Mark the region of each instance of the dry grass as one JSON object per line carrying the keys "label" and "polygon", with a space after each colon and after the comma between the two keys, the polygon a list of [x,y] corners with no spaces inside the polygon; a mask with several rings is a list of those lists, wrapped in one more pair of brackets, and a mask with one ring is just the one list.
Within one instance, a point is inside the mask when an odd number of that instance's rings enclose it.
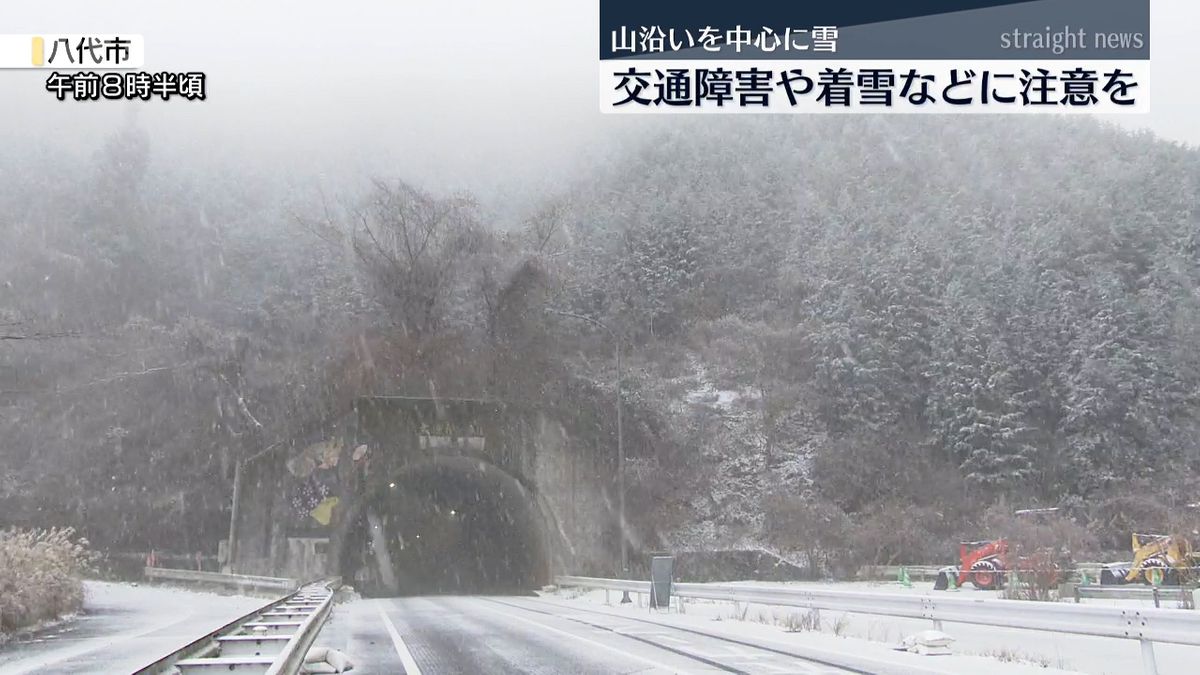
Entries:
{"label": "dry grass", "polygon": [[1186,592],[1181,594],[1179,601],[1177,603],[1177,608],[1180,609],[1192,610],[1196,609],[1195,604],[1195,595],[1191,592]]}
{"label": "dry grass", "polygon": [[782,623],[787,632],[821,631],[821,617],[820,610],[816,609],[811,609],[804,613],[791,612],[785,616]]}
{"label": "dry grass", "polygon": [[843,637],[846,633],[849,626],[849,618],[847,614],[842,614],[834,620],[828,621],[826,624],[827,631],[838,637]]}
{"label": "dry grass", "polygon": [[868,625],[866,639],[876,642],[881,642],[894,644],[898,642],[902,636],[900,629],[883,622],[872,620]]}
{"label": "dry grass", "polygon": [[0,633],[5,633],[56,618],[79,609],[83,600],[82,572],[90,566],[94,556],[88,551],[86,540],[75,538],[73,529],[51,529],[47,530],[18,530],[0,531]]}
{"label": "dry grass", "polygon": [[777,607],[759,607],[756,612],[751,613],[749,604],[738,604],[726,611],[720,609],[711,620],[718,621],[733,620],[748,621],[761,624],[778,626],[789,632],[829,632],[839,637],[846,635],[850,626],[849,615],[842,614],[836,618],[823,622],[820,609],[808,609],[800,611],[785,610]]}
{"label": "dry grass", "polygon": [[[1050,668],[1053,664],[1052,660],[1046,656],[1025,653],[1014,649],[1005,648],[997,650],[989,650],[978,653],[981,656],[993,658],[1005,663],[1033,665],[1044,668]],[[1058,668],[1065,668],[1065,664],[1060,661]]]}

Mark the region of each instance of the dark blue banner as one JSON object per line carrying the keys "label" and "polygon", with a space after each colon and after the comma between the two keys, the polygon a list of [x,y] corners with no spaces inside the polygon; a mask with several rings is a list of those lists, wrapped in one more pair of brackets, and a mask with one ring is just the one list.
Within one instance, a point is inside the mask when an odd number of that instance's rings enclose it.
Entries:
{"label": "dark blue banner", "polygon": [[732,2],[665,0],[660,1],[600,0],[600,58],[703,59],[1028,59],[1140,60],[1149,58],[1149,0],[918,0],[907,2],[874,0],[786,3],[762,0]]}

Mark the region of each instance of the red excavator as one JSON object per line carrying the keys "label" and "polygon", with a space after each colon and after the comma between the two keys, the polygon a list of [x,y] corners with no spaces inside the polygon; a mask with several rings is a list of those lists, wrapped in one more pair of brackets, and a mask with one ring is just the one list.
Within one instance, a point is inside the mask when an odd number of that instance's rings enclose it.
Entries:
{"label": "red excavator", "polygon": [[957,585],[961,587],[969,581],[979,589],[988,590],[996,589],[1003,585],[1005,571],[1009,569],[1008,560],[1008,542],[1003,539],[985,541],[960,542],[959,552],[960,562],[958,570]]}
{"label": "red excavator", "polygon": [[[1041,550],[1013,559],[1010,555],[1008,540],[1002,539],[960,542],[958,568],[946,568],[939,574],[934,590],[943,590],[949,586],[949,576],[957,572],[957,585],[961,586],[968,582],[983,590],[993,590],[1003,587],[1010,573],[1014,571],[1024,579],[1037,581],[1038,585],[1051,586],[1059,582],[1060,570],[1067,568],[1056,552],[1048,549]],[[1023,517],[1034,517],[1056,513],[1058,508],[1021,509],[1014,514]]]}
{"label": "red excavator", "polygon": [[945,590],[949,585],[949,577],[956,574],[957,585],[961,586],[969,582],[981,590],[994,590],[1003,587],[1011,573],[1015,572],[1023,579],[1034,580],[1041,586],[1049,587],[1058,583],[1061,570],[1066,568],[1051,550],[1042,550],[1014,559],[1010,556],[1009,545],[1006,539],[961,542],[959,549],[959,564],[957,568],[949,567],[939,573],[934,590]]}

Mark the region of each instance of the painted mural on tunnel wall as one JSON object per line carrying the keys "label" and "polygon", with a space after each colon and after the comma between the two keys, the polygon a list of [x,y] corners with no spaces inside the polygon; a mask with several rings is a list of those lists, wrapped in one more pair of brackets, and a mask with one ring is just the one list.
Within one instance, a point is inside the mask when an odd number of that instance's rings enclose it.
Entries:
{"label": "painted mural on tunnel wall", "polygon": [[[343,439],[333,439],[311,444],[285,462],[288,473],[293,480],[290,487],[289,502],[291,509],[291,531],[299,533],[315,534],[328,527],[339,504],[337,467],[345,445]],[[359,444],[350,456],[358,471],[367,472],[369,465],[369,453],[367,444]]]}

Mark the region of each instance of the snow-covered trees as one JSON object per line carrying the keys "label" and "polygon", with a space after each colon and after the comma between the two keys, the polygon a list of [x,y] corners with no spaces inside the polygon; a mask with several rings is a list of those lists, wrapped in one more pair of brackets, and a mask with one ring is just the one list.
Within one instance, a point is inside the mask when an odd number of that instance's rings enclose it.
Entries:
{"label": "snow-covered trees", "polygon": [[[647,250],[688,256],[687,275],[668,285],[645,283],[644,303],[667,297],[687,301],[670,334],[656,335],[653,353],[662,355],[666,341],[730,378],[722,387],[786,391],[786,409],[770,409],[770,420],[807,419],[801,425],[763,425],[772,441],[701,450],[713,471],[737,471],[733,453],[758,453],[764,485],[779,476],[769,470],[766,446],[813,452],[816,494],[868,519],[883,504],[930,503],[919,481],[906,481],[880,453],[903,452],[909,465],[936,472],[952,467],[972,497],[944,521],[967,518],[1000,495],[1021,503],[1089,501],[1111,494],[1136,475],[1174,484],[1196,470],[1199,374],[1196,364],[1197,308],[1200,153],[1078,120],[805,120],[699,123],[656,135],[617,172],[582,190],[572,217],[580,223],[605,223],[586,231],[586,258],[577,264],[600,311],[617,306],[619,279],[587,271],[633,268],[650,273],[656,268],[624,247],[602,244],[624,236],[606,220],[611,205],[637,217],[638,241],[668,243]],[[765,407],[770,397],[737,404],[744,408]],[[811,486],[796,480],[787,488],[799,495]],[[727,423],[740,424],[736,405]]]}
{"label": "snow-covered trees", "polygon": [[[301,224],[280,214],[284,190],[269,178],[230,171],[207,176],[159,163],[141,133],[125,129],[100,146],[91,167],[47,158],[60,172],[51,187],[34,185],[22,166],[0,157],[0,323],[16,332],[73,338],[0,342],[0,502],[12,519],[30,523],[54,503],[63,523],[125,519],[105,536],[126,542],[131,532],[201,523],[208,541],[220,530],[230,461],[246,438],[247,410],[272,438],[287,436],[294,420],[318,424],[357,392],[479,394],[553,400],[553,391],[580,391],[580,432],[603,436],[611,377],[612,342],[584,323],[546,318],[545,307],[560,308],[599,319],[624,338],[630,455],[671,475],[677,486],[635,485],[631,490],[653,496],[662,529],[724,518],[740,537],[763,527],[765,495],[780,493],[841,510],[853,525],[887,531],[905,504],[923,511],[921,532],[971,516],[980,501],[1118,503],[1120,488],[1139,476],[1180,493],[1200,461],[1200,153],[1083,120],[757,118],[679,121],[615,145],[612,164],[582,168],[538,203],[505,206],[504,212],[531,214],[526,228],[494,228],[472,200],[396,181],[358,182],[339,209],[299,208]],[[913,531],[889,545],[912,550]]]}

